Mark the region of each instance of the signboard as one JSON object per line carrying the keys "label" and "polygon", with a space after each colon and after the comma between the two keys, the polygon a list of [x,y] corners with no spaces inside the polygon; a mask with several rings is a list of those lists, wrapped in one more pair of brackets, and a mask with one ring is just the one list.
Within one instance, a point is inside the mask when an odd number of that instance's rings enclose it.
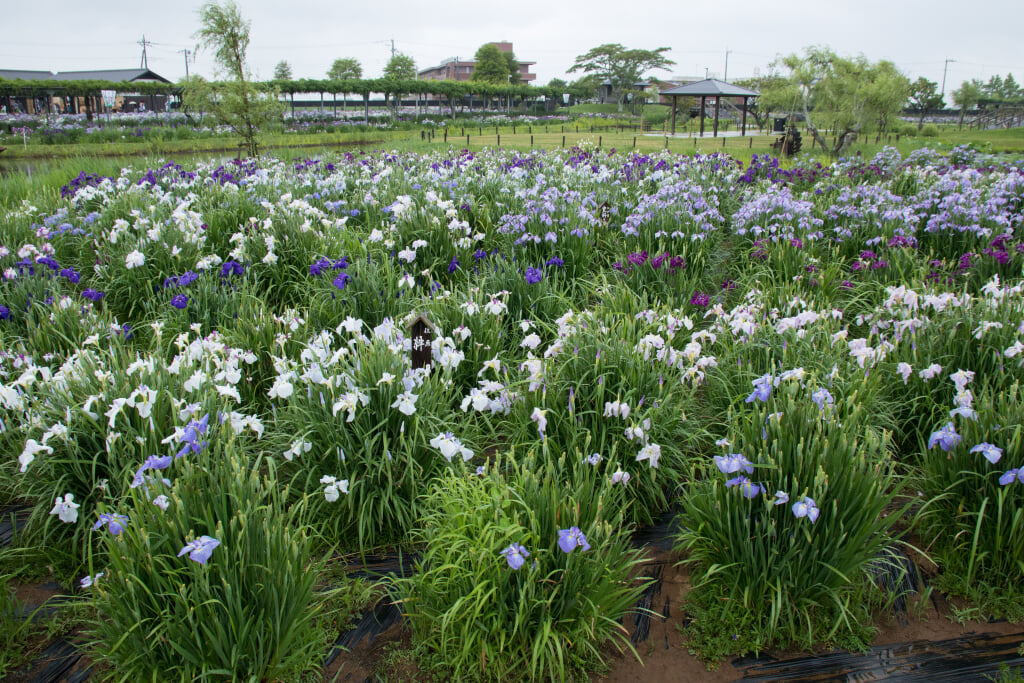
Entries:
{"label": "signboard", "polygon": [[115,104],[117,92],[113,90],[101,90],[101,94],[103,102],[105,107],[109,108],[113,108]]}
{"label": "signboard", "polygon": [[609,225],[611,217],[611,207],[607,201],[604,201],[599,207],[599,219],[606,228]]}

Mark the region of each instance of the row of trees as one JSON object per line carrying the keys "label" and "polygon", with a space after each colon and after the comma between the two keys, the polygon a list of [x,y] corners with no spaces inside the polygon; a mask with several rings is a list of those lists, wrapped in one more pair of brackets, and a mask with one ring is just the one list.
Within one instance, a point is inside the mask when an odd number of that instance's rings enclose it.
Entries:
{"label": "row of trees", "polygon": [[[354,57],[336,58],[327,72],[327,80],[338,81],[359,80],[363,78],[362,64]],[[402,53],[395,53],[384,70],[384,78],[401,79],[415,79],[415,64],[412,58]],[[273,77],[274,81],[295,81],[292,66],[285,60],[281,60],[274,68]]]}

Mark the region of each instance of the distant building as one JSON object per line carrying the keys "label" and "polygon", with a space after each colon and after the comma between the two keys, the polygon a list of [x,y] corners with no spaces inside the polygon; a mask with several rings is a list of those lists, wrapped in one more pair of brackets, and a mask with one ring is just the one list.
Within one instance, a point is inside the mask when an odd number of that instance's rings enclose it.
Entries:
{"label": "distant building", "polygon": [[[475,65],[475,61],[469,60],[461,60],[457,56],[442,61],[440,65],[418,71],[419,80],[445,80],[470,81]],[[521,83],[529,84],[536,80],[537,75],[530,72],[530,67],[536,64],[535,62],[517,60],[519,64],[519,79]],[[506,53],[514,52],[512,43],[505,41],[491,43],[498,47],[499,51]]]}
{"label": "distant building", "polygon": [[[155,82],[171,84],[171,81],[146,68],[126,69],[54,72],[33,70],[12,70],[0,69],[0,79],[31,81],[73,81],[92,80],[118,82]],[[31,92],[20,95],[7,96],[4,104],[9,112],[41,113],[49,110],[78,113],[83,109],[92,109],[98,112],[98,106],[88,102],[86,97],[71,97],[61,93],[49,93]],[[166,107],[167,95],[143,95],[131,92],[118,92],[115,110],[136,111],[145,108],[152,110],[161,110]],[[51,99],[48,106],[46,101],[48,95]]]}

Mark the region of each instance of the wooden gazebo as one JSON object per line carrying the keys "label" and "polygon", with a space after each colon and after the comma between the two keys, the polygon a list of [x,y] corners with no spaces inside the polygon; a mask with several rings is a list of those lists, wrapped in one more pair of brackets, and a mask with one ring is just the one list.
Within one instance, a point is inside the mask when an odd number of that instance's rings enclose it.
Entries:
{"label": "wooden gazebo", "polygon": [[704,80],[662,91],[659,95],[672,96],[672,133],[675,134],[676,112],[677,97],[700,97],[700,134],[703,138],[706,98],[715,97],[714,136],[717,137],[718,129],[720,102],[723,97],[730,98],[743,98],[742,113],[741,135],[745,135],[748,100],[759,96],[759,92],[710,78]]}

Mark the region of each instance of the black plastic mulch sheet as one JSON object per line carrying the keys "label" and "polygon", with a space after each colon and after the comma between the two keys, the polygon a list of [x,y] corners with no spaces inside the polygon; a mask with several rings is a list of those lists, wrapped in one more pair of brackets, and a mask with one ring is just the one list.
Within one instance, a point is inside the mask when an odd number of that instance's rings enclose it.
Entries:
{"label": "black plastic mulch sheet", "polygon": [[787,681],[796,682],[848,681],[860,683],[870,681],[914,681],[978,683],[990,683],[998,678],[1000,663],[1020,672],[1024,666],[1024,657],[1017,653],[1024,638],[1024,632],[1010,635],[981,634],[940,641],[916,641],[872,648],[865,654],[855,654],[843,651],[785,660],[766,658],[733,660],[733,667],[746,670],[740,681],[780,682]]}

